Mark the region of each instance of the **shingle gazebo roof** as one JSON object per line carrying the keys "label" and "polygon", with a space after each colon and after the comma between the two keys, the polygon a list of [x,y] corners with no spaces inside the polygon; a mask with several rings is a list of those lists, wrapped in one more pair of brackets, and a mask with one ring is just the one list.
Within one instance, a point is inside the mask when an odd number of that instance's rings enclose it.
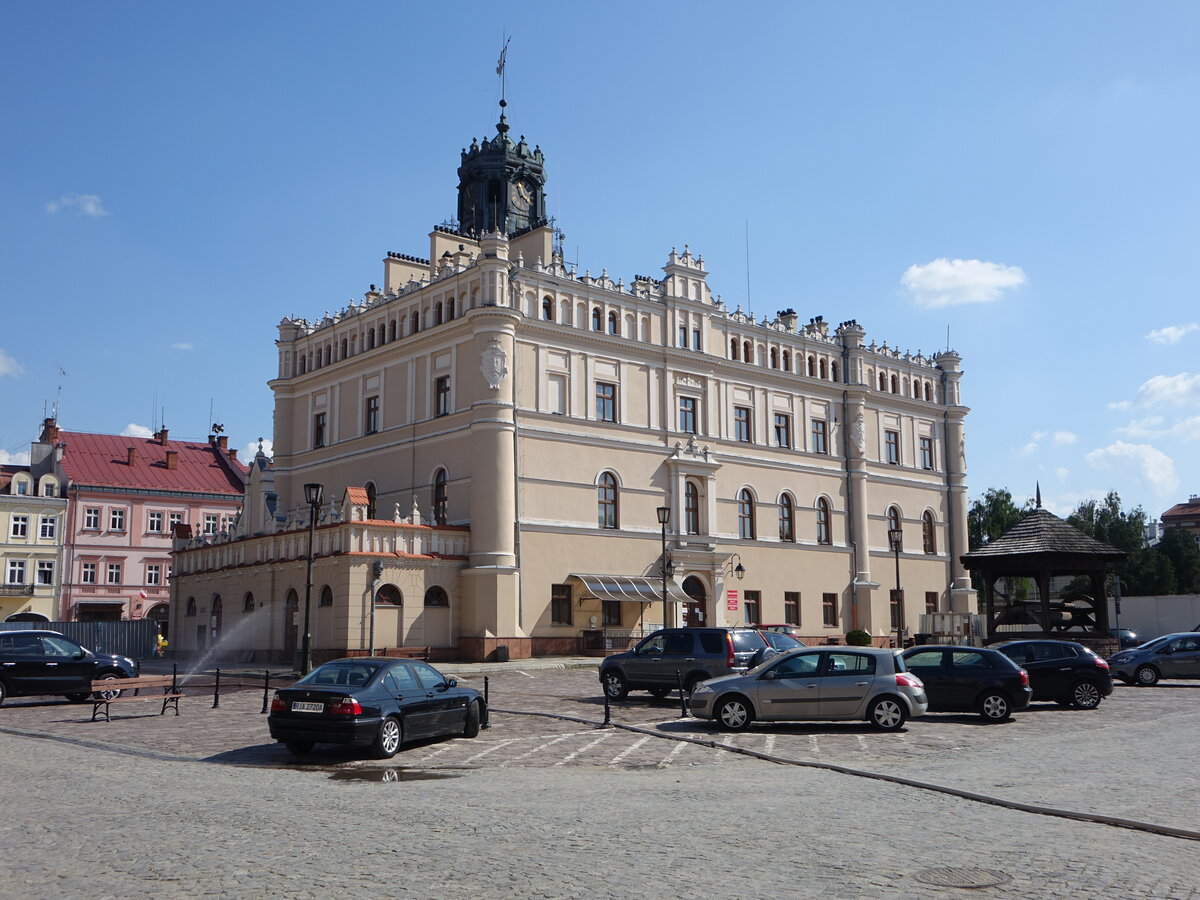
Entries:
{"label": "shingle gazebo roof", "polygon": [[1047,510],[1039,508],[1029,514],[998,538],[961,556],[963,563],[970,569],[975,562],[975,568],[1001,557],[1026,557],[1044,554],[1093,557],[1100,561],[1118,561],[1128,554],[1113,546],[1092,538]]}

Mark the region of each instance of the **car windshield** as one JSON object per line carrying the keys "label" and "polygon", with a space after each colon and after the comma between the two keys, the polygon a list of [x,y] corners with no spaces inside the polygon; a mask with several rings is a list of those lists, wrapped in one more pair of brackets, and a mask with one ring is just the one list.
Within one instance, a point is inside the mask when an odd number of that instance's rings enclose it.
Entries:
{"label": "car windshield", "polygon": [[765,638],[757,631],[732,631],[731,634],[734,650],[737,652],[758,650],[763,648],[766,644]]}
{"label": "car windshield", "polygon": [[1171,639],[1171,636],[1165,636],[1149,640],[1131,649],[1138,650],[1146,650],[1153,649],[1167,642]]}
{"label": "car windshield", "polygon": [[376,667],[352,662],[335,662],[320,666],[296,682],[296,686],[329,686],[350,687],[361,686],[368,683],[376,671]]}

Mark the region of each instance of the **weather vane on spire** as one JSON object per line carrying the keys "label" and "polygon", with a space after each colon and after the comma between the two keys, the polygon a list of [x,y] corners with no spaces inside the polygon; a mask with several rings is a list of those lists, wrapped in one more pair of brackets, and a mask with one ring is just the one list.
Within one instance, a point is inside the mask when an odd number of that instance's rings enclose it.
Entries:
{"label": "weather vane on spire", "polygon": [[506,91],[505,80],[506,56],[511,37],[505,37],[503,45],[498,60],[496,68],[496,74],[500,77],[501,83],[501,106],[505,106]]}

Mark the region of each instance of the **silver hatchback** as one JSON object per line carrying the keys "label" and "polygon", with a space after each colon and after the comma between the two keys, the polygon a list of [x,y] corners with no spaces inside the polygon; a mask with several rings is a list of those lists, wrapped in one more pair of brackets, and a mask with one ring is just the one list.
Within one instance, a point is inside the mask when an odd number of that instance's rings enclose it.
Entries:
{"label": "silver hatchback", "polygon": [[924,715],[928,704],[923,682],[907,670],[903,659],[896,650],[863,647],[803,648],[777,657],[744,674],[724,676],[702,682],[694,688],[689,701],[692,715],[713,720],[725,731],[743,731],[754,721],[841,720],[865,720],[880,730],[899,730],[908,717]]}

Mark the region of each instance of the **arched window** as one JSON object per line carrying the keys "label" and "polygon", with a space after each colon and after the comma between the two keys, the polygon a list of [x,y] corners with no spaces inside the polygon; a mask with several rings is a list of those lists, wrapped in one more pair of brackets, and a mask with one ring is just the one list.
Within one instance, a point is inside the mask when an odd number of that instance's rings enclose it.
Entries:
{"label": "arched window", "polygon": [[700,534],[700,502],[699,489],[693,481],[686,481],[684,488],[684,508],[685,530],[686,534]]}
{"label": "arched window", "polygon": [[325,348],[324,359],[324,364],[329,365],[333,362],[333,348],[332,344],[327,344]]}
{"label": "arched window", "polygon": [[837,382],[839,381],[839,376],[838,365],[836,361],[830,363],[830,376],[832,381]]}
{"label": "arched window", "polygon": [[819,377],[824,380],[828,377],[827,361],[823,356],[819,362]]}
{"label": "arched window", "polygon": [[449,598],[446,591],[441,586],[432,586],[426,592],[424,598],[424,606],[429,607],[449,607]]}
{"label": "arched window", "polygon": [[753,356],[750,342],[746,340],[743,344],[743,360],[748,363],[753,363]]}
{"label": "arched window", "polygon": [[790,373],[791,370],[791,356],[790,351],[784,349],[782,359],[782,368]]}
{"label": "arched window", "polygon": [[738,495],[737,502],[739,538],[752,541],[756,537],[754,499],[749,489],[742,489]]}
{"label": "arched window", "polygon": [[367,519],[376,519],[376,506],[377,490],[375,484],[370,481],[366,485],[367,500],[368,500],[366,516]]}
{"label": "arched window", "polygon": [[602,320],[602,313],[599,307],[594,307],[592,311],[592,330],[597,331],[603,331]]}
{"label": "arched window", "polygon": [[889,533],[888,540],[889,548],[891,548],[891,532],[901,532],[900,540],[901,550],[903,549],[902,534],[902,524],[900,511],[895,505],[888,508],[886,516]]}
{"label": "arched window", "polygon": [[887,391],[887,378],[886,373],[881,371],[879,374],[879,391]]}
{"label": "arched window", "polygon": [[816,359],[811,355],[807,357],[807,375],[810,377],[816,377]]}
{"label": "arched window", "polygon": [[770,350],[770,368],[778,368],[779,366],[778,352],[777,348],[772,347]]}
{"label": "arched window", "polygon": [[434,321],[433,323],[435,326],[443,324],[443,305],[440,301],[435,304],[434,311]]}
{"label": "arched window", "polygon": [[375,605],[386,605],[398,607],[402,606],[402,593],[395,585],[389,584],[385,584],[380,586],[375,596]]}
{"label": "arched window", "polygon": [[411,316],[410,323],[410,334],[415,334],[419,332],[420,328],[420,315],[418,311],[414,311]]}
{"label": "arched window", "polygon": [[779,539],[783,542],[795,542],[794,517],[794,505],[790,495],[784,494],[780,499],[778,508],[779,516]]}
{"label": "arched window", "polygon": [[932,402],[933,398],[932,389],[932,384],[926,381],[924,388],[924,399],[928,402]]}
{"label": "arched window", "polygon": [[447,321],[453,321],[456,316],[456,302],[454,298],[450,298],[447,302]]}
{"label": "arched window", "polygon": [[321,607],[331,607],[333,604],[333,593],[331,587],[328,585],[324,585],[321,590],[320,597],[318,605]]}
{"label": "arched window", "polygon": [[816,536],[818,544],[828,545],[832,544],[830,507],[828,501],[822,497],[817,499],[816,510]]}
{"label": "arched window", "polygon": [[367,342],[367,349],[374,349],[376,344],[376,333],[374,328],[370,328],[368,331]]}
{"label": "arched window", "polygon": [[185,612],[185,616],[194,617],[197,615],[197,604],[194,597],[189,597],[186,604]]}
{"label": "arched window", "polygon": [[444,526],[447,522],[447,486],[448,478],[445,468],[439,468],[435,475],[433,489],[433,516],[435,524]]}
{"label": "arched window", "polygon": [[937,551],[936,546],[935,524],[932,512],[927,510],[923,515],[922,522],[923,549],[925,554],[932,555],[936,555]]}
{"label": "arched window", "polygon": [[252,613],[255,609],[255,602],[253,594],[251,592],[247,592],[243,601],[243,613]]}
{"label": "arched window", "polygon": [[730,341],[730,358],[736,362],[739,358],[739,345],[736,338],[732,338]]}
{"label": "arched window", "polygon": [[891,393],[895,394],[899,393],[899,384],[897,376],[893,374],[891,377]]}
{"label": "arched window", "polygon": [[616,477],[611,473],[605,472],[600,475],[597,485],[598,519],[598,527],[613,529],[618,528],[618,494]]}
{"label": "arched window", "polygon": [[220,594],[215,594],[210,605],[210,626],[215,637],[219,639],[220,633],[222,629],[223,611],[223,602]]}
{"label": "arched window", "polygon": [[394,341],[397,337],[397,320],[392,319],[389,324],[389,341]]}
{"label": "arched window", "polygon": [[619,330],[618,317],[616,312],[610,312],[608,315],[608,333],[611,335],[619,335]]}
{"label": "arched window", "polygon": [[548,296],[543,299],[542,306],[542,318],[547,321],[553,321],[554,317],[554,305],[551,297]]}
{"label": "arched window", "polygon": [[299,374],[305,374],[307,367],[307,359],[306,355],[301,355],[299,362]]}
{"label": "arched window", "polygon": [[348,349],[348,340],[345,338],[343,338],[341,344],[341,354],[339,359],[345,359],[349,356]]}

